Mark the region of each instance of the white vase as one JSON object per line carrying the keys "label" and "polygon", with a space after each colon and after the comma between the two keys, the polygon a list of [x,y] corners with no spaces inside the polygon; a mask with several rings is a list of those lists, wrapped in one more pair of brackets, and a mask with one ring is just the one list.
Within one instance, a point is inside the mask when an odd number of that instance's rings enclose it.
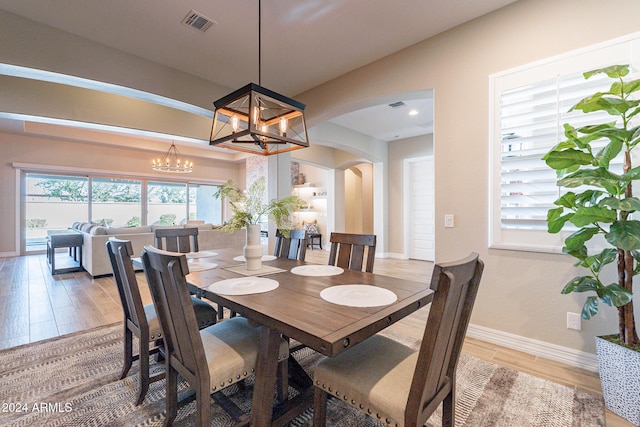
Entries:
{"label": "white vase", "polygon": [[640,353],[613,343],[601,337],[596,337],[596,353],[598,357],[599,372],[605,404],[608,409],[635,425],[640,425]]}
{"label": "white vase", "polygon": [[261,228],[259,224],[247,225],[246,234],[246,244],[244,248],[245,265],[247,270],[260,270],[262,267],[262,255],[261,232]]}

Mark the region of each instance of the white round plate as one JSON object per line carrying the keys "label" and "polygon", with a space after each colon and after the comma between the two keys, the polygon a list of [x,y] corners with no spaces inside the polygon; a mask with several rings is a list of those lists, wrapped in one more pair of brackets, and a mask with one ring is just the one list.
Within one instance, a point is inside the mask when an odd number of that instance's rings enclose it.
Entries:
{"label": "white round plate", "polygon": [[218,254],[217,252],[209,251],[200,251],[196,252],[192,252],[185,254],[187,259],[195,259],[209,257],[217,256]]}
{"label": "white round plate", "polygon": [[[262,257],[262,261],[271,261],[276,259],[276,256],[270,255],[263,255]],[[247,261],[243,255],[241,255],[233,258],[234,261],[243,262]]]}
{"label": "white round plate", "polygon": [[291,273],[304,276],[330,276],[342,274],[345,270],[340,267],[327,265],[305,265],[301,266],[298,266],[291,269]]}
{"label": "white round plate", "polygon": [[368,285],[352,284],[350,285],[340,285],[327,288],[321,291],[320,295],[324,300],[335,304],[354,307],[374,307],[387,305],[391,304],[397,300],[396,294],[387,289]]}
{"label": "white round plate", "polygon": [[218,264],[209,262],[201,261],[197,260],[190,260],[188,261],[189,271],[190,273],[195,272],[207,270],[215,268],[219,265]]}
{"label": "white round plate", "polygon": [[208,287],[209,290],[215,293],[223,295],[243,295],[261,293],[271,291],[275,289],[279,286],[279,282],[275,280],[262,277],[242,277],[240,278],[227,279],[214,283]]}

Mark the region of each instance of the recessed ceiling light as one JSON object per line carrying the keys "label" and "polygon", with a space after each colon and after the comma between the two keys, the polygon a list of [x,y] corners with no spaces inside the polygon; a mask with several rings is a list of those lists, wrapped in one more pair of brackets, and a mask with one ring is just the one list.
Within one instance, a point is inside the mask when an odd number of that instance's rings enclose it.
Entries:
{"label": "recessed ceiling light", "polygon": [[413,116],[418,115],[418,111],[416,110],[411,110],[409,113],[410,116]]}

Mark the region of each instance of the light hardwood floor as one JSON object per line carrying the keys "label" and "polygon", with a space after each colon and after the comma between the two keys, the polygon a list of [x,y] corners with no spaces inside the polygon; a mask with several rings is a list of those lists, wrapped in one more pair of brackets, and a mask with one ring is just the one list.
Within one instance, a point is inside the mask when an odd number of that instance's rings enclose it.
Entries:
{"label": "light hardwood floor", "polygon": [[[94,327],[121,321],[122,312],[115,284],[111,276],[92,279],[85,271],[51,276],[45,255],[31,255],[22,257],[0,258],[0,349],[28,343]],[[596,393],[601,393],[599,380],[596,373],[573,367],[468,337],[462,350],[467,353],[495,363],[552,381]],[[420,261],[378,258],[375,262],[374,272],[381,274],[423,281],[429,280],[432,269],[432,263]],[[421,310],[392,326],[402,333],[417,338],[421,337],[426,320],[427,310]],[[307,250],[307,261],[326,264],[328,256],[327,251],[317,250]],[[606,417],[608,427],[629,427],[633,425],[607,410]],[[147,303],[151,301],[143,274],[138,272],[137,276],[143,290],[143,300]]]}

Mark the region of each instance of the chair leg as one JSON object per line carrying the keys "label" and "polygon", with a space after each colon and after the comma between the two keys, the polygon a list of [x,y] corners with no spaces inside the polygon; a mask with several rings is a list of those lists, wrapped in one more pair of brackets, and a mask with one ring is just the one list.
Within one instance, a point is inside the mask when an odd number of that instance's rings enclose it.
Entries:
{"label": "chair leg", "polygon": [[288,377],[288,360],[285,360],[278,363],[277,386],[277,399],[280,403],[284,402],[288,400],[288,384],[289,386]]}
{"label": "chair leg", "polygon": [[314,408],[313,423],[313,427],[326,427],[326,413],[327,399],[328,395],[321,389],[316,387],[314,394]]}
{"label": "chair leg", "polygon": [[443,427],[453,427],[455,422],[455,405],[454,390],[452,389],[450,393],[443,399],[443,403],[442,424]]}
{"label": "chair leg", "polygon": [[133,360],[132,349],[132,335],[131,331],[127,328],[126,323],[126,319],[125,319],[124,342],[124,363],[120,378],[121,379],[126,377],[132,365]]}
{"label": "chair leg", "polygon": [[178,372],[166,363],[166,385],[165,412],[166,410],[165,426],[171,426],[177,415],[178,398],[177,387],[177,378]]}
{"label": "chair leg", "polygon": [[211,420],[211,412],[210,391],[202,384],[198,384],[195,386],[196,390],[196,404],[197,410],[196,419],[196,425],[202,427],[209,427]]}
{"label": "chair leg", "polygon": [[138,398],[136,402],[136,406],[141,404],[143,401],[149,388],[150,381],[149,374],[149,345],[148,341],[144,343],[141,338],[139,341],[139,368],[140,386],[138,394]]}

